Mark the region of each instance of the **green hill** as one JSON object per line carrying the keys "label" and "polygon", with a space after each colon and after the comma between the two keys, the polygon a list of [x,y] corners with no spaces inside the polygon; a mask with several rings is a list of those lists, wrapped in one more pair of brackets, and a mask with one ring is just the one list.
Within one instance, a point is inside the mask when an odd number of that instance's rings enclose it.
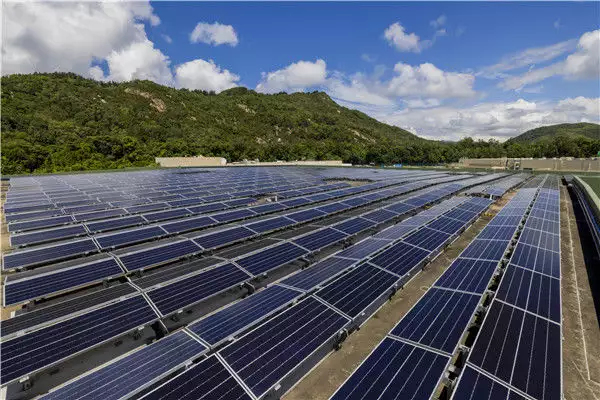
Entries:
{"label": "green hill", "polygon": [[370,149],[374,146],[388,148],[426,141],[402,129],[384,124],[360,112],[341,107],[322,92],[266,95],[243,88],[230,89],[219,94],[166,87],[147,81],[136,81],[124,83],[105,83],[83,78],[74,74],[47,74],[15,75],[2,77],[2,173],[49,172],[153,165],[155,156],[187,156],[192,155],[221,156],[231,161],[257,158],[264,161],[281,160],[342,158],[347,161],[364,162]]}
{"label": "green hill", "polygon": [[532,142],[549,139],[558,136],[564,135],[585,137],[596,140],[600,140],[600,125],[592,123],[567,123],[563,124],[553,125],[536,128],[528,131],[507,141],[509,143],[521,143]]}

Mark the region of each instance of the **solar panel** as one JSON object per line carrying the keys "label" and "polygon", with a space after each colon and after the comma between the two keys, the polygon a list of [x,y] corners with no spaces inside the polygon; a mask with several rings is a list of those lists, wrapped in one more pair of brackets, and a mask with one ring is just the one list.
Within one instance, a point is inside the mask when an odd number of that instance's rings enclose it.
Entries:
{"label": "solar panel", "polygon": [[84,235],[88,233],[83,225],[71,225],[69,226],[25,233],[17,235],[12,235],[10,238],[10,242],[12,246],[21,246],[44,243]]}
{"label": "solar panel", "polygon": [[392,288],[398,280],[398,277],[368,264],[364,264],[343,275],[317,292],[316,296],[328,302],[352,318],[358,317],[369,305],[382,297],[389,295]]}
{"label": "solar panel", "polygon": [[219,222],[224,222],[236,220],[246,218],[257,214],[248,209],[243,209],[241,210],[237,210],[223,213],[219,214],[211,215],[212,218]]}
{"label": "solar panel", "polygon": [[3,269],[6,270],[27,267],[49,263],[74,257],[98,251],[93,239],[86,239],[71,241],[65,243],[55,244],[50,246],[36,247],[32,249],[18,251],[14,251],[3,256]]}
{"label": "solar panel", "polygon": [[166,223],[160,225],[163,229],[169,233],[174,234],[189,231],[195,230],[203,228],[210,226],[215,225],[215,220],[209,217],[203,216],[201,217],[197,217],[187,218],[180,220],[176,222]]}
{"label": "solar panel", "polygon": [[449,355],[453,354],[466,326],[471,319],[480,300],[481,296],[447,290],[433,288],[428,290],[425,294],[391,331],[392,335],[442,351]]}
{"label": "solar panel", "polygon": [[212,204],[198,205],[200,206],[187,207],[188,210],[195,214],[199,214],[226,209],[227,207],[225,204],[221,203],[210,203]]}
{"label": "solar panel", "polygon": [[199,357],[206,351],[206,347],[182,330],[174,333],[99,369],[51,392],[42,398],[49,400],[76,399],[82,400],[87,399],[91,400],[100,397],[104,399],[116,400],[134,395],[149,386],[153,382],[179,368],[185,363]]}
{"label": "solar panel", "polygon": [[206,359],[193,366],[157,388],[143,397],[144,400],[172,399],[175,398],[181,399],[186,398],[198,400],[211,400],[215,399],[224,400],[252,400],[252,398],[245,392],[243,388],[214,354]]}
{"label": "solar panel", "polygon": [[129,207],[126,208],[126,211],[132,214],[149,212],[150,211],[154,211],[168,208],[170,206],[166,203],[154,202],[156,203],[151,203],[137,206]]}
{"label": "solar panel", "polygon": [[68,316],[77,314],[104,304],[117,301],[135,294],[139,293],[134,287],[128,284],[120,284],[104,289],[94,291],[84,295],[70,298],[67,300],[45,306],[37,307],[27,312],[16,315],[13,317],[2,321],[0,328],[0,333],[3,338],[14,334],[18,332],[27,332],[51,324]]}
{"label": "solar panel", "polygon": [[39,211],[22,213],[10,214],[5,214],[5,220],[8,222],[20,221],[31,220],[59,215],[65,214],[61,209],[55,209],[51,210]]}
{"label": "solar panel", "polygon": [[515,233],[516,226],[497,226],[488,224],[479,234],[478,237],[480,239],[485,239],[502,240],[504,241],[512,239]]}
{"label": "solar panel", "polygon": [[311,201],[305,198],[294,198],[296,199],[292,199],[280,202],[280,203],[286,207],[296,207],[301,205],[305,205],[311,203]]}
{"label": "solar panel", "polygon": [[333,226],[337,229],[349,235],[352,235],[374,226],[376,225],[376,223],[367,219],[359,217],[349,219]]}
{"label": "solar panel", "polygon": [[317,208],[317,210],[324,212],[328,214],[334,213],[340,211],[350,208],[350,206],[340,203],[342,202],[336,202],[338,203],[333,203],[322,206]]}
{"label": "solar panel", "polygon": [[12,233],[14,232],[25,231],[44,228],[66,224],[73,222],[73,218],[69,215],[63,215],[54,217],[22,222],[15,222],[8,224],[8,231]]}
{"label": "solar panel", "polygon": [[297,222],[303,222],[328,215],[324,212],[320,211],[316,209],[306,209],[308,210],[299,211],[291,214],[285,215],[289,218]]}
{"label": "solar panel", "polygon": [[200,247],[191,240],[183,240],[176,242],[162,245],[117,256],[125,268],[130,271],[140,270],[175,261],[179,259],[191,256],[202,251]]}
{"label": "solar panel", "polygon": [[183,208],[178,209],[171,209],[163,211],[143,214],[143,217],[150,222],[154,222],[166,220],[183,217],[190,215],[190,210]]}
{"label": "solar panel", "polygon": [[471,259],[457,258],[436,282],[434,286],[445,288],[460,290],[468,292],[483,294],[487,289],[491,279],[498,265],[498,261],[478,260]]}
{"label": "solar panel", "polygon": [[252,198],[242,198],[240,199],[236,199],[223,202],[225,204],[229,207],[237,207],[239,206],[251,204],[257,201],[256,199]]}
{"label": "solar panel", "polygon": [[324,284],[333,278],[356,264],[356,261],[343,258],[333,257],[329,257],[285,279],[280,283],[307,291],[309,291]]}
{"label": "solar panel", "polygon": [[247,280],[250,276],[232,264],[227,263],[172,282],[152,290],[146,291],[149,297],[163,315],[167,315],[173,312],[190,306],[240,284]]}
{"label": "solar panel", "polygon": [[322,194],[317,194],[309,196],[306,196],[306,198],[310,200],[312,202],[317,202],[332,198],[333,197],[329,194],[321,193]]}
{"label": "solar panel", "polygon": [[212,346],[216,345],[227,339],[231,338],[238,335],[242,332],[260,323],[277,311],[296,300],[302,293],[298,291],[275,285],[269,287],[197,321],[189,326],[189,329],[196,334],[204,341]]}
{"label": "solar panel", "polygon": [[470,366],[467,365],[462,373],[459,381],[452,398],[454,400],[475,400],[483,398],[491,400],[527,400],[515,391],[508,388],[502,384],[477,371]]}
{"label": "solar panel", "polygon": [[526,313],[519,309],[494,300],[482,326],[468,358],[469,363],[491,374],[500,380],[526,393],[534,398],[542,399],[561,399],[561,334],[559,325],[548,320]]}
{"label": "solar panel", "polygon": [[294,240],[292,242],[310,251],[316,251],[325,247],[331,245],[344,239],[349,236],[346,234],[331,228],[325,228],[308,234]]}
{"label": "solar panel", "polygon": [[226,347],[219,352],[223,358],[250,389],[254,395],[260,398],[284,377],[296,369],[307,371],[301,367],[308,356],[332,339],[350,321],[323,304],[311,297],[306,299],[270,320]]}
{"label": "solar panel", "polygon": [[220,230],[215,232],[194,237],[193,240],[204,249],[213,249],[236,242],[243,239],[251,237],[256,235],[256,233],[242,226],[240,227],[236,227],[229,229]]}
{"label": "solar panel", "polygon": [[353,207],[357,207],[365,204],[370,202],[369,200],[362,197],[353,197],[355,198],[351,198],[343,200],[340,202],[349,205]]}
{"label": "solar panel", "polygon": [[255,253],[236,259],[236,263],[249,272],[254,275],[259,275],[277,267],[284,265],[301,257],[307,255],[307,252],[303,249],[289,242],[285,242],[269,248],[263,249]]}
{"label": "solar panel", "polygon": [[466,225],[463,222],[443,216],[428,224],[427,225],[428,228],[433,229],[452,235],[457,233]]}
{"label": "solar panel", "polygon": [[6,282],[4,290],[4,306],[19,303],[29,300],[35,299],[65,290],[102,281],[109,278],[122,275],[123,271],[112,257],[106,257],[105,259],[54,271],[50,273],[44,273],[37,276],[31,276],[21,279],[16,279]]}
{"label": "solar panel", "polygon": [[269,203],[262,205],[253,207],[250,209],[259,214],[264,214],[286,209],[287,207],[280,203]]}
{"label": "solar panel", "polygon": [[122,246],[147,241],[153,239],[157,239],[167,234],[164,230],[157,226],[149,226],[147,227],[124,231],[97,236],[95,238],[101,249],[108,249]]}
{"label": "solar panel", "polygon": [[142,224],[146,222],[141,216],[132,216],[128,217],[95,222],[91,223],[85,223],[90,232],[99,232],[118,229]]}
{"label": "solar panel", "polygon": [[336,391],[331,400],[398,399],[431,399],[439,382],[440,377],[445,370],[450,358],[447,356],[420,348],[393,338],[386,337],[340,388]]}
{"label": "solar panel", "polygon": [[430,228],[425,227],[409,235],[403,239],[404,242],[420,247],[427,250],[433,251],[441,246],[449,239],[451,235],[429,229]]}
{"label": "solar panel", "polygon": [[414,268],[422,264],[430,254],[430,252],[426,250],[407,244],[403,242],[399,242],[383,252],[371,260],[371,263],[387,270],[399,276],[403,276],[408,273]]}
{"label": "solar panel", "polygon": [[476,239],[461,253],[461,257],[480,259],[484,259],[498,261],[502,259],[506,251],[509,244],[508,240],[504,241],[498,240]]}
{"label": "solar panel", "polygon": [[559,323],[561,322],[560,285],[560,280],[536,273],[510,264],[506,269],[500,287],[498,288],[496,297],[500,300]]}
{"label": "solar panel", "polygon": [[126,333],[131,330],[149,323],[157,319],[156,314],[141,295],[94,310],[87,313],[0,343],[0,348],[2,352],[0,375],[1,384],[5,384],[53,365],[68,357]]}
{"label": "solar panel", "polygon": [[555,278],[560,278],[560,253],[547,250],[520,243],[518,243],[514,251],[511,259],[511,263],[519,266],[528,269],[551,276]]}
{"label": "solar panel", "polygon": [[347,248],[341,252],[337,254],[340,257],[344,257],[353,259],[357,260],[361,260],[376,252],[380,249],[386,246],[392,241],[380,239],[368,238]]}
{"label": "solar panel", "polygon": [[281,216],[283,217],[277,217],[253,223],[247,224],[245,226],[250,229],[256,232],[261,233],[277,229],[288,226],[294,225],[296,222],[288,218]]}
{"label": "solar panel", "polygon": [[89,221],[108,218],[121,216],[126,214],[125,210],[121,208],[114,208],[116,209],[111,209],[99,211],[77,214],[73,215],[73,218],[78,222],[85,221]]}

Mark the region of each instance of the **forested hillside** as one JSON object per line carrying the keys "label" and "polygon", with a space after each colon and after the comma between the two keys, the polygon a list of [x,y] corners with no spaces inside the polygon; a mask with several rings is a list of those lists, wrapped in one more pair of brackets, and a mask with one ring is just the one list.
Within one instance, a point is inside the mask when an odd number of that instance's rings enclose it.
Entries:
{"label": "forested hillside", "polygon": [[356,164],[387,163],[434,164],[457,161],[460,157],[541,156],[551,157],[564,155],[589,156],[600,151],[600,141],[578,136],[559,135],[532,145],[520,142],[474,141],[468,138],[455,143],[439,142],[422,139],[402,129],[381,123],[363,113],[340,106],[323,92],[265,95],[243,88],[230,89],[219,94],[166,87],[147,81],[137,81],[122,83],[105,83],[82,78],[74,74],[45,74],[15,75],[2,77],[2,173],[9,174],[103,169],[153,165],[155,156],[221,156],[232,162],[247,159],[274,160],[339,159]]}
{"label": "forested hillside", "polygon": [[514,143],[526,143],[536,141],[552,139],[557,136],[565,135],[576,136],[580,136],[596,140],[600,140],[600,125],[592,123],[572,123],[570,124],[560,124],[540,127],[528,131],[520,135],[510,139],[509,142]]}

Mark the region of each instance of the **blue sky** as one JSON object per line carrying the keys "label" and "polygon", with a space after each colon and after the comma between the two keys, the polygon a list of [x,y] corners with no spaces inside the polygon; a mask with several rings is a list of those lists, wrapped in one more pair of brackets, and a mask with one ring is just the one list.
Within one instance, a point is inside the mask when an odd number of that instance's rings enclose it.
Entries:
{"label": "blue sky", "polygon": [[456,139],[466,136],[504,139],[536,126],[559,122],[598,121],[600,112],[599,50],[600,42],[600,2],[562,3],[484,3],[462,2],[384,3],[335,2],[321,3],[141,2],[113,3],[20,4],[5,6],[7,33],[3,40],[3,73],[64,70],[103,80],[149,79],[167,85],[217,91],[240,85],[266,93],[323,90],[342,105],[361,110],[382,121],[400,126],[427,138]]}

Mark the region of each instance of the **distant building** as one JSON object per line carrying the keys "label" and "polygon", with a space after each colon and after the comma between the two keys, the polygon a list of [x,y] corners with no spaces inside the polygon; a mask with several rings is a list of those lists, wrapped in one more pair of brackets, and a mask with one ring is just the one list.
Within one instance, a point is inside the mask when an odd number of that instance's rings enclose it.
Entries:
{"label": "distant building", "polygon": [[162,167],[204,167],[225,166],[227,163],[227,159],[220,157],[212,157],[197,156],[193,157],[156,157],[154,161]]}

